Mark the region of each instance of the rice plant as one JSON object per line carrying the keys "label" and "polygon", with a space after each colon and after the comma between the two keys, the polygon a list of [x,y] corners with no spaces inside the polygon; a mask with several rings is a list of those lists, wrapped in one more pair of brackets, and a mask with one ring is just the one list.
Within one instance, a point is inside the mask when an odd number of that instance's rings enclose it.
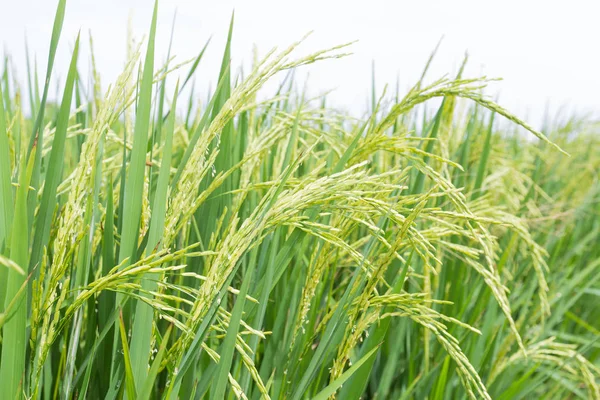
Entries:
{"label": "rice plant", "polygon": [[[0,385],[5,399],[426,399],[600,399],[600,140],[597,123],[576,118],[560,123],[549,120],[541,133],[483,94],[489,78],[456,76],[429,79],[426,66],[421,79],[404,94],[372,91],[372,107],[365,116],[353,116],[328,106],[327,95],[309,99],[294,80],[294,71],[316,62],[333,62],[353,51],[347,44],[299,57],[296,44],[271,51],[242,74],[232,70],[230,51],[235,36],[233,17],[215,88],[205,102],[188,90],[207,45],[190,62],[156,61],[157,3],[145,42],[128,39],[128,59],[119,77],[105,88],[91,56],[92,82],[81,79],[80,38],[60,37],[67,1],[59,0],[42,85],[35,67],[17,75],[7,56],[0,81]],[[48,93],[57,48],[75,40],[60,102],[49,104]],[[261,87],[276,76],[285,76],[278,90],[265,99]],[[15,76],[27,76],[25,86]]]}

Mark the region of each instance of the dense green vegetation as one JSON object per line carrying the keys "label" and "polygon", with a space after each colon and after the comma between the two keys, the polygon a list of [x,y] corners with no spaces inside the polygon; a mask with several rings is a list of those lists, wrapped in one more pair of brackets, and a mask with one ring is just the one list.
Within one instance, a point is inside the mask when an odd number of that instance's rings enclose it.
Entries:
{"label": "dense green vegetation", "polygon": [[[547,399],[600,399],[600,137],[593,123],[575,119],[556,124],[550,117],[541,134],[482,94],[488,79],[462,77],[430,80],[426,74],[406,95],[372,92],[372,108],[365,118],[354,118],[327,106],[326,97],[307,99],[293,79],[293,69],[325,59],[335,59],[352,50],[345,45],[297,59],[294,47],[273,51],[242,76],[232,73],[230,63],[231,26],[216,87],[207,102],[177,97],[189,85],[205,49],[190,63],[155,64],[156,7],[146,45],[132,44],[123,73],[104,91],[94,67],[92,86],[81,79],[78,70],[79,37],[57,107],[46,102],[57,47],[73,38],[60,38],[66,3],[59,1],[43,85],[33,67],[17,75],[29,78],[24,86],[17,81],[7,58],[0,81],[0,382],[3,399],[222,399],[226,398],[317,399],[520,399],[530,396]],[[278,73],[287,74],[278,92],[266,100],[256,94],[264,83]]]}

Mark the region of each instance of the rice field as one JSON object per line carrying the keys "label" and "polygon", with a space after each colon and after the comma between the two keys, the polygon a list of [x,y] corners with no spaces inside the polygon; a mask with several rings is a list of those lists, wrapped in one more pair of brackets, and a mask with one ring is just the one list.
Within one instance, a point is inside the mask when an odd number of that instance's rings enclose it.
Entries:
{"label": "rice field", "polygon": [[[230,44],[235,38],[233,18],[215,87],[206,101],[188,93],[206,46],[189,63],[159,62],[155,47],[157,4],[145,41],[129,41],[128,60],[116,81],[104,83],[92,60],[79,58],[80,38],[61,37],[67,1],[59,0],[47,61],[40,73],[28,62],[28,71],[14,71],[7,57],[0,72],[0,385],[3,399],[432,399],[600,399],[600,125],[590,120],[549,118],[540,132],[483,93],[489,78],[462,76],[431,77],[427,73],[406,92],[373,89],[370,110],[360,117],[330,107],[326,95],[309,99],[294,78],[294,70],[318,62],[333,62],[353,51],[350,44],[299,57],[296,43],[285,49],[274,49],[241,75],[230,63]],[[75,42],[57,103],[49,102],[48,94],[57,48]],[[272,79],[282,79],[278,90],[265,97],[260,87]],[[92,64],[92,84],[81,78],[79,65]]]}

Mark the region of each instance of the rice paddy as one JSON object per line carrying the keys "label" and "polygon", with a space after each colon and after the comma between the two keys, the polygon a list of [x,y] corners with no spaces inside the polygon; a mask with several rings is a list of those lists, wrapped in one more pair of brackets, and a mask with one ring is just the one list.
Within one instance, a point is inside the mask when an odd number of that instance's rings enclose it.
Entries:
{"label": "rice paddy", "polygon": [[[372,90],[371,109],[361,117],[330,107],[326,95],[308,99],[294,79],[294,70],[319,62],[333,63],[352,52],[351,43],[299,57],[296,44],[271,51],[248,71],[238,74],[231,64],[231,43],[235,38],[233,19],[214,89],[206,101],[187,93],[206,47],[191,62],[157,61],[155,43],[158,3],[145,41],[129,41],[128,59],[119,78],[105,86],[93,60],[80,59],[80,38],[61,37],[67,1],[59,0],[44,75],[32,67],[16,74],[7,58],[0,71],[0,380],[3,399],[454,399],[600,399],[600,126],[586,119],[551,119],[538,131],[484,94],[489,78],[463,76],[429,77],[426,65],[422,77],[408,92]],[[70,62],[57,104],[47,101],[57,48],[74,40]],[[258,93],[267,81],[283,77],[277,93]],[[92,84],[81,78],[79,67],[91,61]]]}

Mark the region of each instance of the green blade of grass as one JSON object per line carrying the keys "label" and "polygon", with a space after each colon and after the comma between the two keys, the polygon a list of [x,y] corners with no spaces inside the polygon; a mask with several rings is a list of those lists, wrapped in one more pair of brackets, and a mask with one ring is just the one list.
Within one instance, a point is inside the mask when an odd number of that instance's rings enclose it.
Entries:
{"label": "green blade of grass", "polygon": [[[112,193],[108,193],[106,197],[106,210],[104,224],[102,247],[102,275],[106,276],[115,265],[114,224],[114,206]],[[98,322],[100,326],[104,327],[108,326],[109,317],[115,310],[115,293],[110,291],[105,291],[100,294],[98,298]],[[112,363],[112,352],[114,332],[111,327],[106,341],[101,344],[101,348],[98,352],[99,357],[97,365],[100,370],[110,370]],[[108,384],[110,378],[109,374],[103,374],[100,379],[105,387]],[[112,175],[109,176],[106,184],[108,188],[113,188],[113,182]]]}
{"label": "green blade of grass", "polygon": [[[9,145],[6,127],[4,103],[1,95],[0,97],[0,254],[8,248],[8,235],[12,224],[13,212],[13,198],[10,160]],[[4,269],[0,269],[0,311],[4,308],[4,302],[6,295],[6,287],[5,283],[9,272]],[[0,93],[2,91],[0,83]]]}
{"label": "green blade of grass", "polygon": [[[21,296],[13,314],[3,327],[3,336],[0,366],[0,381],[2,385],[4,395],[10,399],[15,399],[20,395],[23,388],[26,359],[26,338],[27,310],[26,303]],[[33,158],[30,158],[26,166],[24,154],[22,155],[19,182],[15,203],[14,219],[10,234],[10,257],[17,265],[27,265],[29,253],[29,236],[27,220],[27,201],[29,185],[33,169]],[[7,274],[5,304],[9,304],[15,298],[25,282],[25,276],[12,269]]]}
{"label": "green blade of grass", "polygon": [[[47,171],[44,180],[44,188],[41,201],[37,215],[29,269],[34,272],[35,266],[39,264],[41,260],[43,245],[48,242],[50,231],[52,216],[57,202],[56,193],[58,185],[62,177],[63,167],[63,163],[65,159],[65,146],[75,80],[77,76],[77,65],[80,35],[78,34],[75,44],[68,73],[58,118],[51,152],[47,167]],[[34,276],[39,276],[39,269],[35,269]]]}
{"label": "green blade of grass", "polygon": [[[154,70],[154,53],[158,6],[158,1],[155,1],[153,11],[152,19],[139,91],[136,97],[137,102],[135,123],[133,137],[133,145],[130,155],[128,171],[125,166],[126,160],[124,156],[122,168],[122,178],[126,176],[121,182],[122,195],[119,210],[119,225],[121,229],[121,239],[119,246],[117,259],[120,265],[126,259],[128,264],[135,262],[138,245],[138,238],[143,204],[144,182],[146,163],[146,154],[150,124],[153,76]],[[112,364],[111,370],[116,371],[118,360],[114,355],[117,348],[117,340],[113,339],[115,345],[113,349]],[[130,307],[125,307],[123,311],[125,319],[130,323],[131,315]],[[122,301],[123,294],[117,292],[116,299],[117,304]],[[115,384],[119,377],[112,375],[111,384]],[[126,146],[122,149],[125,153]]]}
{"label": "green blade of grass", "polygon": [[248,290],[254,274],[255,264],[251,264],[246,273],[241,288],[233,309],[225,338],[221,347],[220,357],[216,373],[217,374],[213,383],[210,398],[212,400],[217,400],[226,398],[225,391],[232,363],[236,341]]}
{"label": "green blade of grass", "polygon": [[486,171],[489,156],[491,148],[491,141],[493,130],[495,112],[492,112],[491,114],[489,123],[485,138],[483,150],[477,172],[477,174],[474,186],[475,196],[479,196]]}
{"label": "green blade of grass", "polygon": [[[165,139],[163,147],[163,153],[151,217],[146,254],[149,255],[158,249],[163,232],[167,202],[167,191],[169,187],[169,178],[171,165],[173,134],[175,122],[178,88],[180,83],[177,83],[174,94],[171,112],[167,122]],[[140,387],[146,379],[152,330],[153,311],[152,307],[141,300],[137,300],[133,329],[132,354],[136,384]],[[152,274],[142,281],[142,289],[148,292],[156,291],[158,274]]]}
{"label": "green blade of grass", "polygon": [[337,390],[347,381],[351,378],[354,373],[366,362],[379,350],[379,346],[372,349],[359,360],[355,363],[338,378],[332,382],[324,389],[315,396],[314,395],[313,400],[325,400],[334,395]]}
{"label": "green blade of grass", "polygon": [[36,99],[34,95],[36,91],[33,87],[34,83],[35,83],[33,77],[33,71],[31,65],[29,48],[28,44],[27,37],[25,37],[25,48],[26,62],[27,78],[28,94],[30,107],[31,117],[34,121],[36,118]]}
{"label": "green blade of grass", "polygon": [[[55,16],[50,44],[46,73],[43,92],[41,99],[27,150],[27,158],[31,156],[32,151],[35,151],[34,155],[35,159],[31,183],[34,188],[38,188],[40,181],[40,174],[44,136],[43,138],[44,131],[43,126],[49,87],[57,49],[65,16],[66,0],[59,0]],[[33,216],[36,205],[34,196],[29,198],[28,211],[29,224],[33,224]],[[37,77],[36,79],[36,89],[37,87]]]}
{"label": "green blade of grass", "polygon": [[158,374],[161,363],[165,355],[168,343],[169,338],[172,330],[173,325],[170,325],[162,339],[159,349],[153,361],[147,376],[144,382],[141,386],[141,389],[138,398],[140,400],[147,400],[152,398],[152,392],[156,378]]}
{"label": "green blade of grass", "polygon": [[135,399],[137,398],[136,386],[134,380],[129,349],[126,330],[125,327],[122,312],[119,319],[119,329],[123,351],[124,364],[125,368],[125,379],[126,387],[128,398]]}
{"label": "green blade of grass", "polygon": [[154,52],[158,4],[156,0],[154,7],[142,79],[140,86],[133,139],[133,144],[124,196],[123,222],[122,239],[119,254],[119,263],[129,257],[130,263],[134,261],[142,209],[142,199],[146,162],[146,152],[150,122],[153,72],[154,68]]}

